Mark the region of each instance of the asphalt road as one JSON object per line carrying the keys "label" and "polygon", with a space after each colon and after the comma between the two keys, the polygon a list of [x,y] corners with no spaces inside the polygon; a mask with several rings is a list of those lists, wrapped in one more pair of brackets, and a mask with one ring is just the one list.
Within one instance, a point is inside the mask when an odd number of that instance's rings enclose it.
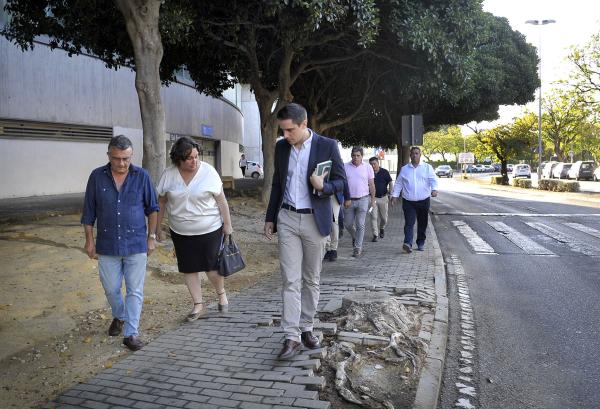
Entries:
{"label": "asphalt road", "polygon": [[[448,351],[439,408],[467,407],[486,408],[600,408],[600,228],[600,207],[552,203],[548,199],[537,197],[533,201],[521,192],[495,192],[455,180],[442,180],[439,198],[432,200],[433,221],[449,271],[450,318]],[[474,324],[473,349],[464,350],[471,340],[466,330],[464,310],[470,298]],[[456,291],[461,276],[455,272],[463,270],[469,298],[465,298],[466,290]]]}

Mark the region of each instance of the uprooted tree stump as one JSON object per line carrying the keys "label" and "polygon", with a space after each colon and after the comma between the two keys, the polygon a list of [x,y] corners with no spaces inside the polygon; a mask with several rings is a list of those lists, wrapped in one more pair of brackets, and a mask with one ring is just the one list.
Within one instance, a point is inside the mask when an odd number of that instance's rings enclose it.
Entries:
{"label": "uprooted tree stump", "polygon": [[344,297],[342,301],[342,308],[345,319],[344,328],[351,331],[356,329],[360,331],[383,336],[388,336],[395,332],[409,333],[414,327],[416,323],[415,316],[401,303],[395,298],[384,292],[354,292]]}
{"label": "uprooted tree stump", "polygon": [[345,331],[388,337],[389,341],[387,345],[369,347],[348,342],[334,342],[330,348],[327,360],[336,372],[335,386],[340,396],[345,400],[366,408],[394,409],[411,407],[414,388],[418,379],[418,372],[427,346],[420,338],[410,335],[418,333],[418,319],[399,300],[385,292],[355,292],[343,297],[341,313],[338,319],[338,326]]}

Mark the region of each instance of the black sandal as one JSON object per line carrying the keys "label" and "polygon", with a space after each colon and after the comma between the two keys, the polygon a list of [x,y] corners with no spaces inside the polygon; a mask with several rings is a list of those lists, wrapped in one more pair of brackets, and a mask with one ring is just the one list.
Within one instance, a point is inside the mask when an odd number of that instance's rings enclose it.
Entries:
{"label": "black sandal", "polygon": [[[220,312],[224,312],[224,313],[228,312],[228,308],[229,304],[222,304],[218,303],[218,311]],[[220,296],[226,293],[225,289],[223,289],[223,291],[219,293],[218,291],[216,295]]]}
{"label": "black sandal", "polygon": [[203,302],[197,302],[199,303],[194,303],[194,306],[198,305],[202,305],[202,309],[199,311],[195,313],[193,312],[187,315],[186,319],[188,322],[192,322],[198,319],[206,313],[205,309],[204,308]]}

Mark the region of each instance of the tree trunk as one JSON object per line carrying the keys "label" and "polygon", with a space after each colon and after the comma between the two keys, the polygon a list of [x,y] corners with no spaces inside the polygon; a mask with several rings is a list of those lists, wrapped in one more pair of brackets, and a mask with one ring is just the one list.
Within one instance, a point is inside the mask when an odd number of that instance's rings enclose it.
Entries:
{"label": "tree trunk", "polygon": [[166,153],[165,138],[166,134],[165,115],[160,93],[161,89],[160,66],[163,55],[163,48],[159,28],[160,0],[116,0],[117,6],[124,17],[128,33],[133,46],[136,70],[135,84],[139,101],[143,132],[143,167],[148,170],[154,183],[156,184],[165,167],[166,161]]}
{"label": "tree trunk", "polygon": [[264,95],[260,95],[256,93],[256,98],[259,110],[261,121],[262,148],[264,163],[263,162],[264,174],[263,187],[261,197],[261,201],[266,204],[269,201],[274,171],[274,154],[278,128],[278,123],[276,117],[277,112],[284,105],[279,103],[271,113],[275,100],[272,96]]}
{"label": "tree trunk", "polygon": [[409,145],[405,146],[402,146],[402,167],[410,162],[410,150],[411,146]]}
{"label": "tree trunk", "polygon": [[501,171],[502,181],[502,185],[509,185],[509,180],[507,166],[507,160],[505,159],[501,159]]}

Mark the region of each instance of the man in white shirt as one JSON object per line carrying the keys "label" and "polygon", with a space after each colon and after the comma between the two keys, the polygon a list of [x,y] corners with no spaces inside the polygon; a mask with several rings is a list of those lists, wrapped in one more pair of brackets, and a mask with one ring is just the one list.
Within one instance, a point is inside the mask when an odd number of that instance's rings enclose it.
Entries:
{"label": "man in white shirt", "polygon": [[392,195],[392,207],[397,202],[400,195],[402,195],[402,206],[405,219],[403,250],[407,253],[412,253],[413,232],[415,221],[417,222],[417,235],[416,242],[418,251],[423,251],[426,237],[426,230],[428,222],[428,215],[430,204],[430,197],[436,197],[438,184],[437,177],[431,165],[427,163],[421,163],[421,151],[419,147],[413,146],[410,150],[410,163],[402,167],[396,181]]}

